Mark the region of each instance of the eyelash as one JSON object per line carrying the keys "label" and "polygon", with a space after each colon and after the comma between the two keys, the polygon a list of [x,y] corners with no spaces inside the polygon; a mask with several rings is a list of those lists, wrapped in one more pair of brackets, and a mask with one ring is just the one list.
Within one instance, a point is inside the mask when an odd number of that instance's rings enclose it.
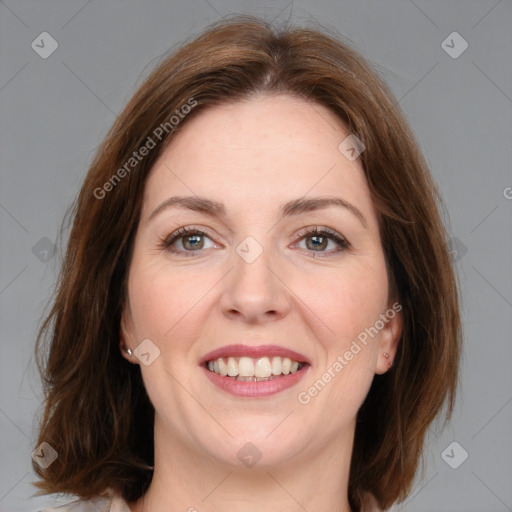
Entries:
{"label": "eyelash", "polygon": [[[350,248],[350,245],[345,238],[329,228],[320,228],[315,226],[311,228],[307,228],[298,233],[299,242],[308,236],[318,236],[332,240],[339,245],[338,249],[329,252],[323,251],[316,251],[305,249],[308,253],[312,253],[314,258],[319,254],[326,253],[328,256],[342,252]],[[159,248],[165,249],[174,254],[185,254],[189,257],[193,256],[195,252],[200,252],[200,250],[195,250],[185,251],[172,248],[173,243],[187,236],[196,235],[205,236],[211,239],[212,238],[208,232],[202,229],[191,226],[189,227],[182,227],[166,237],[159,240]]]}

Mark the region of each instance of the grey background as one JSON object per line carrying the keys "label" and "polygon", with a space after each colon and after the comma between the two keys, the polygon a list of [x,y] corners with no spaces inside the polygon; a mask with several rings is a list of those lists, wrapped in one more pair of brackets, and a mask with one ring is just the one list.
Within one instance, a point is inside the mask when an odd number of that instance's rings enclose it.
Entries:
{"label": "grey background", "polygon": [[[417,0],[342,0],[253,2],[224,0],[160,1],[6,1],[0,2],[0,146],[1,170],[0,211],[1,234],[0,293],[1,334],[0,371],[0,512],[33,511],[55,502],[53,497],[31,498],[36,489],[29,484],[35,477],[30,463],[41,391],[32,356],[36,330],[56,277],[62,250],[51,253],[64,213],[79,189],[98,143],[158,57],[218,18],[232,12],[263,14],[267,18],[302,23],[315,20],[344,34],[375,65],[391,87],[411,123],[445,199],[454,255],[460,275],[465,335],[464,358],[458,404],[452,421],[442,433],[438,424],[431,427],[425,451],[425,474],[408,501],[393,510],[418,511],[512,511],[512,342],[512,274],[511,270],[512,224],[512,118],[512,2],[508,0],[453,1]],[[43,60],[30,46],[46,30],[60,45],[52,55]],[[470,46],[457,58],[452,58],[440,44],[455,30]],[[470,456],[455,470],[440,455],[455,440]],[[461,448],[449,452],[452,463],[461,460]],[[461,48],[460,41],[447,40],[453,51]]]}

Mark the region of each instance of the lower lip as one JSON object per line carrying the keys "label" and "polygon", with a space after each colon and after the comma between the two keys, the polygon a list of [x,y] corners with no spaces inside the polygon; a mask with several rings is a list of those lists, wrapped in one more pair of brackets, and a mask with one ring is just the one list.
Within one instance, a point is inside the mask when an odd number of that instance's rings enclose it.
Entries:
{"label": "lower lip", "polygon": [[269,396],[285,390],[293,386],[301,380],[307,372],[309,365],[304,365],[301,369],[293,374],[286,375],[267,381],[252,382],[242,381],[238,381],[230,377],[225,377],[209,370],[203,366],[202,368],[209,380],[218,387],[224,391],[234,396],[252,398]]}

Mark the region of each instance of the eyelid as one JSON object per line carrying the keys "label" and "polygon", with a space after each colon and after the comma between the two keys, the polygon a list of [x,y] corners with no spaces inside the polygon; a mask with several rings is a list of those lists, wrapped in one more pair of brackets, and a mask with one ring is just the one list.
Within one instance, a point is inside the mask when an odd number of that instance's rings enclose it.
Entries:
{"label": "eyelid", "polygon": [[178,228],[172,232],[168,235],[164,237],[164,241],[170,241],[174,238],[176,239],[189,233],[197,233],[205,235],[211,238],[213,238],[212,232],[207,228],[199,226],[193,225],[183,226]]}
{"label": "eyelid", "polygon": [[345,240],[346,240],[344,236],[334,230],[330,228],[318,225],[303,228],[298,232],[296,236],[303,237],[308,234],[315,233],[323,233],[331,235],[335,238],[339,238]]}

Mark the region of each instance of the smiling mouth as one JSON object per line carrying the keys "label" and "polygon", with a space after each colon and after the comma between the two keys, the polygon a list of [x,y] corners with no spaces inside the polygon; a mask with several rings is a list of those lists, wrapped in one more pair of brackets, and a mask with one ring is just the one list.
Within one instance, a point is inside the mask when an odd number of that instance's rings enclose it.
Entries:
{"label": "smiling mouth", "polygon": [[274,380],[300,371],[303,367],[308,365],[308,363],[296,361],[289,358],[280,356],[251,358],[243,356],[239,357],[231,356],[233,357],[219,358],[207,361],[203,365],[211,372],[221,376],[231,378],[232,380],[248,382],[257,382]]}

